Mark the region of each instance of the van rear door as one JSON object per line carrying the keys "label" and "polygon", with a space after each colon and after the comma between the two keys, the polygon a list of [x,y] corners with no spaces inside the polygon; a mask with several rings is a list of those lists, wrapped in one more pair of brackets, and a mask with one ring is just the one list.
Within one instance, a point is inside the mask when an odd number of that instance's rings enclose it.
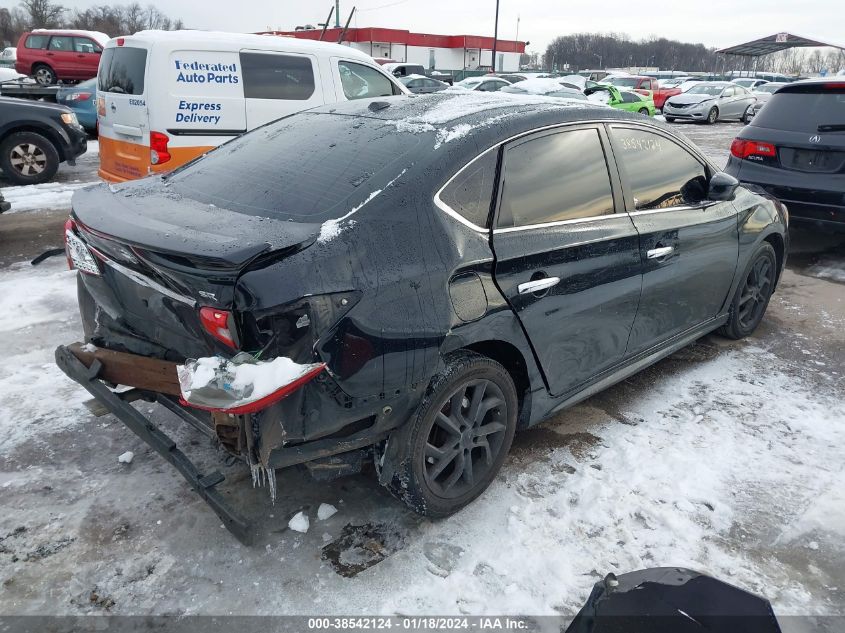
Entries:
{"label": "van rear door", "polygon": [[279,118],[326,103],[317,60],[311,55],[247,49],[241,49],[240,56],[244,83],[243,88],[246,105],[247,128],[252,129]]}
{"label": "van rear door", "polygon": [[98,115],[100,146],[100,176],[111,181],[121,181],[147,176],[150,163],[148,118],[147,111],[147,75],[148,50],[140,46],[117,46],[106,47],[101,56],[98,74]]}

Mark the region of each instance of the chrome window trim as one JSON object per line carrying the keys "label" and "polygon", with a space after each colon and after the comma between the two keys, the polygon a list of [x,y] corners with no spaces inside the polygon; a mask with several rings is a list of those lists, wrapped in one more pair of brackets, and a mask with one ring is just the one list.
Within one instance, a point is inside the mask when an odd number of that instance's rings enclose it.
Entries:
{"label": "chrome window trim", "polygon": [[169,289],[155,281],[114,261],[107,257],[101,257],[106,264],[135,282],[158,292],[172,299],[187,305],[193,308],[197,305],[197,301],[179,294]]}
{"label": "chrome window trim", "polygon": [[493,230],[493,234],[516,232],[526,230],[547,228],[573,224],[583,224],[590,223],[601,220],[616,219],[626,217],[631,214],[625,213],[609,213],[602,215],[549,222],[513,227],[497,228]]}
{"label": "chrome window trim", "polygon": [[694,205],[681,205],[656,209],[647,209],[628,212],[629,216],[643,215],[666,212],[679,211],[690,211],[703,209],[717,203],[713,201],[707,201]]}
{"label": "chrome window trim", "polygon": [[[490,233],[491,229],[476,225],[468,220],[441,200],[441,194],[463,171],[490,151],[497,151],[502,146],[515,140],[541,132],[562,128],[587,125],[611,125],[615,124],[632,125],[636,128],[650,128],[663,133],[670,138],[674,140],[666,131],[657,126],[645,124],[640,121],[633,121],[622,119],[594,119],[574,121],[544,126],[520,133],[507,138],[486,149],[455,172],[435,194],[433,200],[434,204],[444,212],[464,225],[479,233]],[[492,234],[535,228],[543,228],[565,224],[572,224],[582,222],[587,222],[614,217],[629,216],[639,212],[629,212],[623,213],[614,213],[586,218],[582,218],[518,227],[509,227],[501,229],[492,229]],[[703,158],[706,164],[711,165],[710,161],[681,139],[684,148],[688,150],[692,149],[695,156]]]}

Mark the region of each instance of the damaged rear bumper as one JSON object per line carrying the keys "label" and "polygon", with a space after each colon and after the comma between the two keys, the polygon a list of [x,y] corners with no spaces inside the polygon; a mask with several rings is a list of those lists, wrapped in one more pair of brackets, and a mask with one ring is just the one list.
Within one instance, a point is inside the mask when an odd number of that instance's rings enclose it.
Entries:
{"label": "damaged rear bumper", "polygon": [[216,488],[226,478],[218,471],[203,475],[183,452],[179,449],[174,441],[130,404],[124,395],[111,390],[101,379],[101,374],[108,374],[102,361],[95,357],[88,367],[77,356],[82,347],[77,345],[72,347],[60,346],[55,351],[56,363],[62,371],[85,388],[94,398],[174,467],[215,512],[230,532],[247,546],[253,542],[253,530],[251,524],[235,510],[229,506]]}
{"label": "damaged rear bumper", "polygon": [[[103,413],[111,413],[176,468],[200,496],[207,502],[229,530],[245,544],[250,544],[254,536],[251,524],[227,503],[215,487],[226,479],[219,471],[204,476],[169,436],[130,403],[137,400],[155,401],[212,439],[217,446],[238,457],[252,468],[254,481],[266,478],[273,487],[275,469],[306,463],[324,474],[336,464],[341,475],[344,462],[328,459],[341,454],[366,448],[385,438],[394,424],[391,416],[376,416],[367,427],[344,435],[289,443],[259,450],[262,434],[272,436],[267,427],[272,426],[280,428],[278,412],[272,408],[258,416],[214,414],[208,419],[179,404],[181,393],[175,363],[128,353],[99,348],[91,350],[79,343],[57,347],[55,354],[57,364],[62,371],[91,394]],[[294,408],[297,398],[292,398],[273,406]],[[119,392],[112,389],[113,385],[129,386],[132,390]]]}

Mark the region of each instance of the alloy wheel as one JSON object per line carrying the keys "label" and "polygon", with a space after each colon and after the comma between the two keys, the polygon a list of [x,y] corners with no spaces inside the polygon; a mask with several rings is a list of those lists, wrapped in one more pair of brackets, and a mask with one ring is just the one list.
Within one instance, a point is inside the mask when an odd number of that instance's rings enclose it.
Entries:
{"label": "alloy wheel", "polygon": [[13,168],[23,176],[35,176],[43,172],[47,166],[47,156],[43,149],[32,143],[23,143],[12,147],[10,154],[10,162]]}
{"label": "alloy wheel", "polygon": [[456,498],[467,493],[490,472],[502,448],[506,433],[508,414],[506,401],[501,389],[491,380],[478,379],[465,382],[449,396],[435,417],[425,444],[424,476],[428,487],[437,495],[444,498]]}
{"label": "alloy wheel", "polygon": [[772,265],[770,259],[766,257],[760,257],[754,264],[747,277],[737,305],[739,325],[745,329],[754,327],[765,309],[771,291],[772,281]]}
{"label": "alloy wheel", "polygon": [[36,82],[42,85],[52,85],[54,82],[54,76],[52,71],[48,68],[42,66],[36,70],[35,75]]}

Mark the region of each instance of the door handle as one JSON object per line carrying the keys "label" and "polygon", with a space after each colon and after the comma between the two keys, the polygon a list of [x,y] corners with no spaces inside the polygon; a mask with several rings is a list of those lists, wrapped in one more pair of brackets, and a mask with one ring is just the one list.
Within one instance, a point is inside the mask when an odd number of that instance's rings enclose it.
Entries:
{"label": "door handle", "polygon": [[653,249],[647,251],[647,259],[656,259],[664,257],[669,255],[674,252],[674,246],[667,246],[665,247],[660,247]]}
{"label": "door handle", "polygon": [[528,294],[540,292],[548,289],[558,284],[560,281],[560,277],[546,277],[519,284],[518,289],[519,294]]}

